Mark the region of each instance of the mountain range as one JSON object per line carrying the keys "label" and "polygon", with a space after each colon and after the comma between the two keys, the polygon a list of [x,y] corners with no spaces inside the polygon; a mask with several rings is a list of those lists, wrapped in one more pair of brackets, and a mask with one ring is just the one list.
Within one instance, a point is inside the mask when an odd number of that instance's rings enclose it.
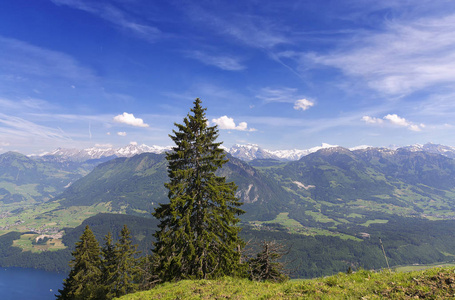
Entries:
{"label": "mountain range", "polygon": [[[356,262],[373,269],[381,265],[381,253],[375,242],[378,236],[382,237],[393,264],[434,262],[448,259],[455,254],[451,237],[455,231],[443,228],[455,228],[455,171],[454,148],[446,146],[427,144],[394,149],[366,147],[346,148],[330,145],[299,152],[300,160],[284,160],[271,152],[252,145],[236,146],[229,150],[229,162],[217,173],[238,185],[237,195],[244,204],[245,214],[241,216],[245,237],[249,239],[282,239],[297,245],[293,255],[300,260],[304,257],[314,257],[300,262],[308,267],[298,272],[302,276],[317,276],[334,271],[342,271],[347,263]],[[120,216],[135,216],[136,224],[151,218],[151,213],[158,203],[168,201],[164,184],[168,179],[164,148],[131,144],[126,147],[104,151],[94,148],[81,151],[60,150],[45,155],[28,157],[22,154],[10,152],[0,155],[0,230],[6,234],[0,237],[0,265],[30,266],[44,260],[42,256],[31,259],[29,265],[22,265],[25,253],[34,249],[31,239],[39,234],[55,234],[64,230],[63,243],[71,245],[83,229],[81,223],[99,228],[101,238],[111,226],[107,222],[121,226],[128,218]],[[44,250],[59,250],[43,252],[47,261],[54,261],[63,244],[54,241]],[[150,242],[154,227],[136,234],[137,242]],[[313,256],[326,248],[332,257]],[[9,256],[14,245],[22,247],[21,251],[14,250],[15,257]],[[141,244],[142,249],[148,249],[146,244]]]}
{"label": "mountain range", "polygon": [[[93,159],[123,157],[131,157],[138,154],[145,153],[154,153],[159,154],[171,150],[172,146],[163,147],[154,145],[150,146],[144,144],[140,145],[134,142],[126,146],[118,148],[98,146],[85,149],[75,149],[59,148],[51,152],[46,152],[39,155],[32,155],[31,157],[43,160],[64,161],[72,161],[81,162]],[[253,144],[235,144],[230,149],[226,148],[223,149],[234,157],[247,161],[258,159],[274,159],[282,161],[293,161],[298,160],[307,155],[318,151],[322,149],[337,147],[337,145],[332,145],[324,143],[322,145],[306,149],[274,150],[263,149],[259,145]],[[437,144],[428,143],[424,145],[418,144],[402,147],[404,149],[411,151],[422,151],[440,154],[451,158],[455,158],[455,147],[441,145]],[[355,150],[373,148],[365,145],[349,148],[351,150]]]}

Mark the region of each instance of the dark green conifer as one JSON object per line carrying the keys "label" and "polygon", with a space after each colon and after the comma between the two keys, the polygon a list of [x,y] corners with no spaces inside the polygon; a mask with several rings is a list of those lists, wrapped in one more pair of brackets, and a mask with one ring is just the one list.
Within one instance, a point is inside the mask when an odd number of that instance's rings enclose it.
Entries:
{"label": "dark green conifer", "polygon": [[100,285],[100,280],[102,273],[100,268],[101,266],[101,254],[99,244],[89,227],[88,224],[80,238],[80,241],[76,243],[76,247],[72,254],[74,258],[70,263],[71,269],[68,278],[64,280],[63,290],[59,290],[59,294],[56,299],[98,299],[102,298],[102,289]]}
{"label": "dark green conifer", "polygon": [[262,250],[256,254],[256,257],[249,259],[248,263],[249,267],[249,271],[250,279],[254,281],[264,281],[283,282],[289,278],[285,272],[285,267],[284,263],[277,261],[280,259],[290,251],[282,244],[280,244],[275,241],[262,241],[261,246]]}
{"label": "dark green conifer", "polygon": [[201,107],[201,99],[196,99],[190,113],[184,119],[182,124],[174,123],[178,130],[173,130],[174,135],[169,135],[176,144],[172,151],[167,153],[169,182],[164,185],[168,190],[169,204],[160,204],[153,214],[160,222],[159,229],[155,234],[156,240],[153,251],[156,257],[157,265],[156,270],[161,280],[168,281],[189,278],[214,278],[227,275],[236,275],[243,272],[243,267],[240,261],[240,249],[245,245],[238,235],[240,231],[238,215],[245,212],[238,207],[242,204],[235,195],[237,187],[233,182],[227,183],[224,177],[217,177],[214,172],[227,162],[226,155],[220,147],[221,143],[214,142],[218,136],[217,126],[209,126],[205,114],[206,109]]}
{"label": "dark green conifer", "polygon": [[[115,250],[111,247],[105,246],[106,249],[105,263],[107,272],[105,286],[107,290],[106,297],[107,299],[111,299],[115,297],[119,297],[123,295],[137,291],[139,285],[140,277],[139,259],[136,257],[139,252],[137,250],[137,245],[132,245],[131,235],[126,225],[125,224],[121,232],[119,241],[115,245]],[[106,258],[110,258],[108,262]]]}
{"label": "dark green conifer", "polygon": [[113,241],[111,231],[104,238],[105,243],[102,249],[102,254],[103,258],[102,263],[102,285],[104,289],[105,299],[110,299],[114,297],[111,291],[112,285],[112,280],[115,275],[117,267],[115,248]]}

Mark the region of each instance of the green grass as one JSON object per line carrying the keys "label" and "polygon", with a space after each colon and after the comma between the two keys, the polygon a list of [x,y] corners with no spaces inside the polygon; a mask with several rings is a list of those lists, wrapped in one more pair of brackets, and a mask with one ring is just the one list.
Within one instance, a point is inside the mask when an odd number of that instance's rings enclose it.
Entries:
{"label": "green grass", "polygon": [[22,249],[22,251],[30,251],[36,253],[38,253],[44,251],[55,251],[59,250],[64,249],[67,247],[63,244],[61,239],[51,239],[46,242],[46,244],[40,245],[33,245],[32,241],[36,239],[35,238],[39,236],[38,234],[22,234],[19,240],[14,240],[13,242],[13,246],[18,247]]}
{"label": "green grass", "polygon": [[110,203],[102,203],[91,206],[76,206],[65,208],[60,208],[59,204],[54,202],[50,202],[39,205],[32,205],[22,206],[18,204],[5,205],[0,208],[0,213],[4,213],[19,208],[24,208],[20,213],[11,213],[0,220],[0,227],[2,230],[2,234],[12,231],[24,232],[40,230],[45,234],[47,229],[58,227],[60,229],[67,227],[71,227],[71,228],[79,226],[84,220],[101,212],[112,212]]}
{"label": "green grass", "polygon": [[368,227],[372,224],[383,224],[388,223],[388,220],[380,219],[372,219],[374,220],[369,220],[362,224],[360,225]]}
{"label": "green grass", "polygon": [[186,280],[175,283],[167,283],[157,286],[151,290],[124,296],[119,299],[124,300],[155,299],[416,299],[420,298],[435,299],[453,299],[455,287],[455,268],[435,268],[427,270],[403,273],[390,272],[386,271],[378,272],[361,270],[353,274],[340,274],[328,277],[308,280],[294,280],[283,283],[274,283],[266,282],[262,283],[252,282],[246,279],[223,278],[218,280]]}
{"label": "green grass", "polygon": [[404,272],[419,271],[428,269],[436,267],[455,267],[455,263],[451,263],[445,262],[444,263],[424,264],[409,265],[403,266],[394,267],[393,269],[397,272]]}
{"label": "green grass", "polygon": [[345,240],[349,240],[362,241],[361,239],[349,235],[331,231],[329,230],[304,226],[297,221],[293,219],[289,218],[289,212],[283,212],[279,213],[275,219],[270,221],[256,221],[248,222],[252,225],[273,224],[273,223],[281,225],[287,229],[289,233],[296,234],[300,234],[310,236],[321,235],[338,237]]}

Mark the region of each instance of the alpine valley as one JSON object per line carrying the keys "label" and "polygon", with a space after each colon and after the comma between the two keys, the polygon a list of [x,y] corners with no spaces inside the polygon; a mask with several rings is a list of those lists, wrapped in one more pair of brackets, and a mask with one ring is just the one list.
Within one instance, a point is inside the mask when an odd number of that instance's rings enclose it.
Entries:
{"label": "alpine valley", "polygon": [[[226,151],[230,160],[218,173],[238,185],[237,195],[244,203],[245,214],[241,215],[242,235],[245,240],[276,240],[291,246],[288,258],[295,266],[293,277],[312,277],[331,274],[353,268],[379,269],[387,266],[379,242],[380,236],[391,266],[453,261],[455,251],[455,148],[436,144],[414,145],[401,148],[376,148],[364,146],[348,149],[323,143],[322,146],[304,150],[265,150],[256,145],[236,145]],[[90,226],[99,240],[109,231],[116,233],[126,223],[133,234],[133,241],[143,253],[149,254],[157,222],[150,214],[159,203],[167,201],[167,191],[164,187],[167,177],[167,166],[164,152],[171,148],[132,144],[122,148],[58,149],[50,153],[28,156],[12,152],[0,154],[0,266],[32,267],[50,270],[67,271],[72,249],[86,224]]]}

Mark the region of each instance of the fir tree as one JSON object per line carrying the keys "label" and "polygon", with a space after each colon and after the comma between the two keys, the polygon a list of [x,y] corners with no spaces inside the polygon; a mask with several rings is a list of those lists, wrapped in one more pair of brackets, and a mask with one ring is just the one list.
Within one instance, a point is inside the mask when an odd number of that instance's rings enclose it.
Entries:
{"label": "fir tree", "polygon": [[115,249],[112,245],[112,237],[109,243],[108,238],[103,252],[105,256],[104,260],[105,272],[105,280],[104,285],[106,289],[106,298],[109,299],[137,291],[139,286],[140,276],[139,260],[135,257],[139,253],[137,250],[137,245],[132,245],[130,232],[125,224],[121,232],[119,241],[115,245]]}
{"label": "fir tree", "polygon": [[67,279],[64,280],[63,290],[59,290],[59,294],[56,299],[98,299],[102,298],[102,289],[100,285],[100,280],[102,273],[100,269],[101,265],[101,254],[99,245],[93,233],[87,224],[84,231],[76,245],[75,249],[72,254],[74,258],[69,264],[72,268]]}
{"label": "fir tree", "polygon": [[115,247],[113,243],[112,234],[109,232],[104,239],[105,243],[102,249],[102,254],[103,258],[102,263],[102,285],[104,289],[105,299],[110,299],[114,297],[111,291],[112,285],[112,279],[114,278],[117,267],[116,257],[115,252]]}
{"label": "fir tree", "polygon": [[235,275],[242,273],[243,267],[240,261],[240,250],[244,244],[238,235],[240,228],[236,225],[239,221],[238,215],[245,212],[238,207],[242,204],[235,195],[237,187],[233,182],[227,183],[224,177],[215,176],[215,171],[223,166],[227,161],[224,151],[220,147],[221,143],[214,142],[218,136],[217,126],[210,127],[205,116],[205,108],[201,108],[201,99],[196,99],[190,113],[183,120],[184,125],[175,123],[178,130],[173,130],[174,135],[170,135],[176,146],[166,156],[169,164],[168,169],[169,182],[164,185],[168,190],[169,204],[160,204],[153,214],[160,222],[159,229],[155,234],[156,240],[153,251],[156,257],[157,264],[156,269],[161,280],[168,281],[189,278],[214,278],[226,275]]}

